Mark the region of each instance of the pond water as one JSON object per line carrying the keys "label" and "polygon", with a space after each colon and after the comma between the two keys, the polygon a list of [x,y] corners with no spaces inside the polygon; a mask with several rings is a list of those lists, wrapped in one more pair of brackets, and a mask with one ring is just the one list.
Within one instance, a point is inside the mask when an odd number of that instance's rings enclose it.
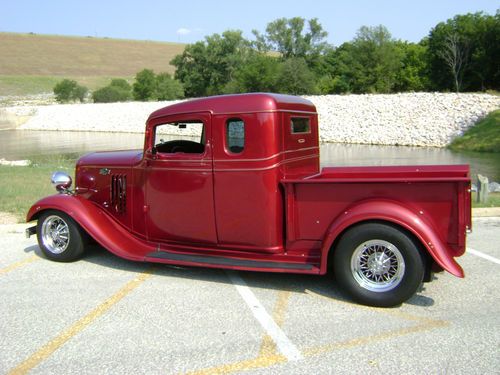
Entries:
{"label": "pond water", "polygon": [[[341,144],[326,143],[321,145],[321,166],[327,166],[407,165],[444,164],[470,164],[474,180],[477,173],[485,175],[492,181],[500,181],[500,153],[456,153],[446,149],[413,147]],[[144,141],[144,134],[81,132],[44,131],[11,130],[0,131],[0,157],[9,160],[27,159],[41,155],[50,155],[72,153],[83,153],[93,151],[131,149],[142,149]]]}

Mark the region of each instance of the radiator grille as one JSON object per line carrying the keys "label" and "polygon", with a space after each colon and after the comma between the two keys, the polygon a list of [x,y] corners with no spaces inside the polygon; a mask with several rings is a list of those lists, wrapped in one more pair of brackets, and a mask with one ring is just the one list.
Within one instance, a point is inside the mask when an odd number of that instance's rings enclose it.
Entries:
{"label": "radiator grille", "polygon": [[117,214],[122,214],[126,212],[126,175],[117,174],[111,176],[110,196],[111,206]]}

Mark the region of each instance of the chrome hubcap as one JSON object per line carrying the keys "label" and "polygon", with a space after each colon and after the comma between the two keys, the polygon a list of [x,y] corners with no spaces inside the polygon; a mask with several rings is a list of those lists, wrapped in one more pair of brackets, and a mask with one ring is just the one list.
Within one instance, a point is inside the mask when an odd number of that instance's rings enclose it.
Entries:
{"label": "chrome hubcap", "polygon": [[55,254],[59,254],[65,251],[69,244],[70,238],[69,227],[67,223],[59,216],[54,215],[46,218],[42,225],[41,232],[42,242],[46,249]]}
{"label": "chrome hubcap", "polygon": [[368,290],[376,292],[385,292],[393,289],[400,283],[404,274],[405,264],[401,253],[397,247],[391,243],[383,240],[371,240],[363,243],[355,249],[351,259],[351,271],[354,278],[360,286]]}

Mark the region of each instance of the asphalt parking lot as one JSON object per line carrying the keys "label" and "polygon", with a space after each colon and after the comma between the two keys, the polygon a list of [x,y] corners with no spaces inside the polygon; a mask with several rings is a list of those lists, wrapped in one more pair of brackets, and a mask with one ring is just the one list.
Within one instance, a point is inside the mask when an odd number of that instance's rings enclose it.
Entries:
{"label": "asphalt parking lot", "polygon": [[250,373],[254,374],[385,373],[452,373],[485,374],[499,373],[500,363],[500,218],[482,218],[474,221],[474,231],[468,241],[469,252],[460,259],[467,276],[461,280],[443,272],[420,293],[402,306],[389,309],[370,308],[354,304],[344,299],[329,277],[240,272],[194,268],[181,268],[124,261],[101,249],[93,248],[83,260],[71,264],[54,263],[43,258],[34,238],[25,239],[21,226],[0,226],[0,373],[69,374],[161,374],[177,374]]}

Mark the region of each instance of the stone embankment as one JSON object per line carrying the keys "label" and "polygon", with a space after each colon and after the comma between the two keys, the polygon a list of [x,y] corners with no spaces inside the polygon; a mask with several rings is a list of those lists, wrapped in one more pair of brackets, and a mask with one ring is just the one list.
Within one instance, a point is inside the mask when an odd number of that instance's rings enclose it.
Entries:
{"label": "stone embankment", "polygon": [[[481,94],[423,93],[406,93],[385,95],[342,95],[306,96],[316,105],[319,115],[321,141],[326,142],[444,147],[487,114],[500,107],[500,96]],[[150,112],[175,102],[131,102],[127,103],[95,104],[39,105],[19,105],[0,108],[8,116],[30,116],[20,129],[47,130],[128,132],[143,132],[145,121]]]}

